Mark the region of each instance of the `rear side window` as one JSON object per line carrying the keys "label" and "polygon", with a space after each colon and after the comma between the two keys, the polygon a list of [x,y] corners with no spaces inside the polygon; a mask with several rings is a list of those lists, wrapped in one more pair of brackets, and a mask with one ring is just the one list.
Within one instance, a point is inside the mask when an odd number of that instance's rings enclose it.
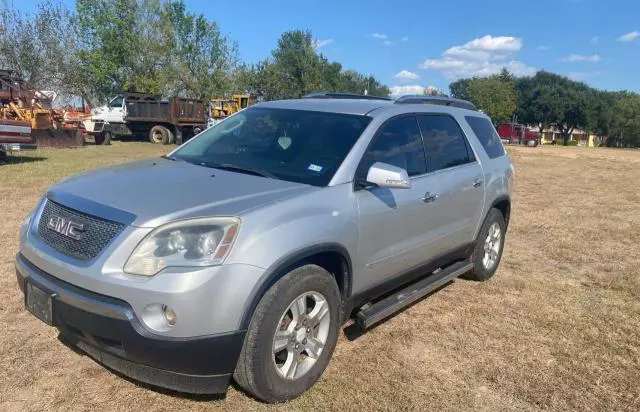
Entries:
{"label": "rear side window", "polygon": [[505,155],[505,151],[500,139],[493,126],[489,120],[483,117],[469,116],[464,117],[483,147],[488,156],[492,159]]}
{"label": "rear side window", "polygon": [[427,157],[427,167],[429,172],[440,170],[468,163],[475,160],[466,140],[457,122],[451,117],[447,115],[419,115],[418,121],[424,140],[424,144]]}
{"label": "rear side window", "polygon": [[364,179],[369,169],[375,162],[382,162],[405,169],[410,177],[426,173],[426,166],[423,146],[422,141],[416,120],[413,116],[409,116],[391,120],[382,126],[379,130],[372,146],[370,146],[364,156],[357,175]]}

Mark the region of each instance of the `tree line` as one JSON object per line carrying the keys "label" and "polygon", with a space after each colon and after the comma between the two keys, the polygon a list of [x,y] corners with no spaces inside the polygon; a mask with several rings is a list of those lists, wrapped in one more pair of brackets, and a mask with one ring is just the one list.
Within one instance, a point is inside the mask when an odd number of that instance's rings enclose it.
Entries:
{"label": "tree line", "polygon": [[[310,31],[294,30],[283,33],[269,57],[254,63],[240,62],[237,43],[222,33],[217,23],[200,14],[188,11],[183,0],[76,0],[75,9],[69,9],[59,0],[43,1],[34,13],[23,13],[6,0],[0,0],[0,68],[13,70],[36,87],[70,96],[80,96],[91,104],[102,104],[108,97],[123,91],[136,91],[164,97],[178,96],[205,99],[227,96],[233,93],[247,93],[265,100],[299,97],[313,91],[336,91],[388,96],[390,89],[372,76],[344,69],[340,63],[331,61],[320,53]],[[593,89],[587,85],[556,74],[540,71],[533,76],[517,78],[506,70],[489,77],[460,79],[450,84],[451,96],[470,100],[489,115],[496,124],[517,118],[519,123],[558,128],[566,145],[573,130],[578,128],[607,137],[607,145],[640,147],[640,95],[632,92],[610,92]],[[441,94],[436,90],[427,90],[428,94]]]}
{"label": "tree line", "polygon": [[520,123],[539,126],[541,130],[550,127],[558,128],[565,146],[575,128],[607,137],[606,144],[610,146],[627,147],[640,147],[640,95],[629,91],[614,92],[598,90],[585,84],[554,73],[539,71],[533,76],[516,78],[504,68],[501,73],[489,77],[460,79],[450,84],[450,90],[453,97],[470,100],[489,115],[495,123],[508,122],[515,118]]}
{"label": "tree line", "polygon": [[388,95],[389,89],[372,76],[344,69],[340,63],[330,61],[320,53],[310,31],[292,30],[282,35],[270,57],[253,64],[239,62],[237,44],[222,32],[217,24],[203,15],[188,11],[183,0],[77,0],[73,10],[69,10],[61,2],[51,1],[42,2],[34,13],[23,13],[6,0],[2,0],[0,12],[0,68],[14,70],[28,82],[41,89],[51,89],[63,94],[80,96],[92,104],[102,103],[108,97],[123,91],[136,91],[165,97],[180,96],[204,99],[245,91],[263,99],[292,98],[319,90]]}

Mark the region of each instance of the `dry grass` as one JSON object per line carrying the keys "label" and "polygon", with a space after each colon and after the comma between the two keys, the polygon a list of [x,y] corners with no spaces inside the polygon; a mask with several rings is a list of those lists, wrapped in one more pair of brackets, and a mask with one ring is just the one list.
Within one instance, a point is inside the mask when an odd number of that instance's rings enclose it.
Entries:
{"label": "dry grass", "polygon": [[550,147],[509,149],[518,172],[513,216],[501,267],[495,278],[483,284],[461,280],[351,342],[342,336],[328,370],[312,390],[290,403],[271,407],[260,404],[231,387],[225,400],[184,398],[151,390],[114,375],[87,358],[73,352],[58,341],[56,332],[25,312],[15,281],[13,265],[19,221],[28,213],[47,186],[69,174],[107,164],[159,154],[164,149],[139,142],[74,150],[40,151],[27,157],[42,157],[41,161],[0,163],[0,343],[0,410],[87,409],[123,410],[210,409],[250,410],[267,408],[352,410],[359,409],[473,409],[640,410],[640,157],[639,151]]}

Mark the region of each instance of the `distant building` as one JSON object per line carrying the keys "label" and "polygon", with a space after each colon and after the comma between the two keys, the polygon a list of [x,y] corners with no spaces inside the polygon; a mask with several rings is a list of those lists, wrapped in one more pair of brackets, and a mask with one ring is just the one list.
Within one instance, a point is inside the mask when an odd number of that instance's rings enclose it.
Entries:
{"label": "distant building", "polygon": [[[595,134],[590,134],[581,129],[574,129],[569,139],[570,143],[576,141],[578,146],[592,147],[596,147],[603,143],[606,139],[605,137]],[[562,144],[563,140],[562,135],[559,129],[555,127],[550,127],[543,130],[541,134],[541,144]],[[535,130],[541,130],[538,126]]]}

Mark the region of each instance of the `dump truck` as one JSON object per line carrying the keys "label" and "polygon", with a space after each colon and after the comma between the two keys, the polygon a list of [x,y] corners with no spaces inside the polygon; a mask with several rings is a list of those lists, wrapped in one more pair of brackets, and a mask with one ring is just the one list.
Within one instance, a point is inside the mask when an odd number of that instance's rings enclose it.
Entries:
{"label": "dump truck", "polygon": [[87,133],[94,137],[96,144],[109,144],[111,139],[126,136],[147,139],[152,143],[165,144],[182,143],[205,129],[207,121],[207,112],[205,103],[199,100],[176,97],[169,99],[162,99],[145,93],[124,93],[110,99],[107,105],[95,108],[91,113],[91,117],[83,122]]}
{"label": "dump truck", "polygon": [[84,145],[84,137],[77,125],[66,124],[63,116],[52,108],[52,102],[56,94],[39,90],[24,80],[15,72],[8,70],[0,70],[0,131],[2,138],[2,152],[35,148],[35,145],[60,147],[79,146]]}

